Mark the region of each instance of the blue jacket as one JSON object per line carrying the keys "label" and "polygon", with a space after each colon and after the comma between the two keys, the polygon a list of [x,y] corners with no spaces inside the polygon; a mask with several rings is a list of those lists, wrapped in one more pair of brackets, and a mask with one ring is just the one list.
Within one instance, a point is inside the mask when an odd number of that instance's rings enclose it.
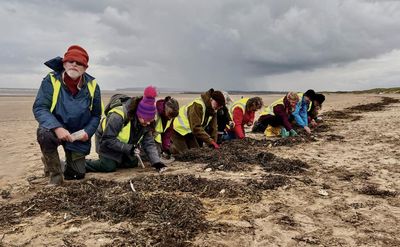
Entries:
{"label": "blue jacket", "polygon": [[[67,129],[71,133],[72,133],[83,128],[90,137],[93,135],[98,127],[101,115],[101,96],[99,87],[97,84],[94,95],[92,110],[90,110],[91,101],[92,101],[87,85],[88,81],[89,82],[95,79],[85,72],[83,76],[84,83],[81,89],[74,97],[70,92],[64,83],[61,83],[60,94],[59,92],[57,103],[53,112],[49,112],[52,104],[53,88],[49,74],[43,80],[37,94],[33,107],[33,113],[40,126],[49,129],[54,129],[60,127]],[[71,142],[64,142],[63,145],[66,150],[77,152],[85,154],[89,154],[91,146],[90,138],[85,142],[79,141]],[[55,78],[62,82],[62,73],[63,71],[62,60],[59,56],[45,63],[53,72]]]}
{"label": "blue jacket", "polygon": [[299,102],[297,104],[295,110],[292,114],[293,118],[294,117],[297,124],[302,127],[308,126],[308,117],[307,113],[309,106],[310,102],[307,103],[304,98],[304,95]]}

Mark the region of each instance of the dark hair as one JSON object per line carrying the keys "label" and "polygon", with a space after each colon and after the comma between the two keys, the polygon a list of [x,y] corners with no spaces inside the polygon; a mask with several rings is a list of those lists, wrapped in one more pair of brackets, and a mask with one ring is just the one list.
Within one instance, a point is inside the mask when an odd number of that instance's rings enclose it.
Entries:
{"label": "dark hair", "polygon": [[220,106],[224,106],[226,104],[224,95],[223,94],[221,91],[213,91],[211,94],[211,98],[215,100],[218,104]]}
{"label": "dark hair", "polygon": [[312,102],[315,98],[315,94],[316,95],[315,91],[311,89],[308,90],[302,95],[305,96],[309,97]]}
{"label": "dark hair", "polygon": [[316,100],[321,106],[322,104],[325,100],[325,96],[322,94],[316,93],[318,94],[315,94],[314,100]]}
{"label": "dark hair", "polygon": [[171,117],[175,117],[178,116],[179,112],[179,104],[177,100],[169,96],[166,96],[164,100],[164,104],[165,108],[169,108],[171,111]]}
{"label": "dark hair", "polygon": [[261,109],[263,105],[263,99],[262,101],[261,97],[253,97],[249,99],[246,104],[246,109],[247,111],[250,107],[255,106],[256,106],[257,110]]}

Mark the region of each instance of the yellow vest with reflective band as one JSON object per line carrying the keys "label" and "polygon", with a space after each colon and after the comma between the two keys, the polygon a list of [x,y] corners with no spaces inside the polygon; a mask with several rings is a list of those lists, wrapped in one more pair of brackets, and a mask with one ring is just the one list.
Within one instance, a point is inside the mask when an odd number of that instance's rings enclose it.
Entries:
{"label": "yellow vest with reflective band", "polygon": [[284,105],[283,99],[285,98],[283,97],[277,100],[267,107],[264,107],[263,111],[261,112],[260,116],[266,115],[270,114],[268,115],[275,115],[274,110],[273,112],[273,108],[277,105],[281,104]]}
{"label": "yellow vest with reflective band", "polygon": [[[299,97],[299,101],[302,101],[304,93],[297,93],[297,94]],[[309,102],[311,103],[309,103],[307,111],[310,111],[312,105],[312,101]]]}
{"label": "yellow vest with reflective band", "polygon": [[[189,107],[195,103],[197,103],[201,105],[203,110],[201,126],[207,126],[210,122],[212,118],[212,116],[208,116],[207,122],[205,119],[206,107],[202,99],[201,98],[197,98],[189,104],[184,106],[180,107],[179,111],[179,115],[174,119],[173,126],[174,130],[176,131],[183,136],[192,132],[189,121],[188,116],[188,107]],[[203,124],[206,122],[206,125]]]}
{"label": "yellow vest with reflective band", "polygon": [[162,125],[162,120],[160,115],[157,115],[156,123],[155,128],[155,134],[154,138],[156,142],[161,144],[162,143],[161,134],[165,132],[170,126],[172,122],[172,120],[168,120],[166,123],[166,125],[164,129]]}
{"label": "yellow vest with reflective band", "polygon": [[[131,128],[131,122],[129,121],[121,130],[118,135],[117,138],[118,139],[122,142],[127,144],[129,140],[130,136]],[[113,112],[119,114],[123,119],[125,123],[125,118],[126,118],[123,110],[123,106],[119,106],[110,110],[108,113],[109,114]],[[105,117],[103,117],[101,121],[102,126],[102,130],[104,131],[106,126],[106,122],[107,118]]]}
{"label": "yellow vest with reflective band", "polygon": [[[59,94],[61,87],[61,82],[56,78],[52,72],[50,73],[49,73],[51,81],[53,87],[52,104],[50,110],[50,112],[53,112],[57,103]],[[96,80],[92,80],[87,83],[88,89],[91,97],[90,112],[92,109],[93,105],[93,101],[96,87],[97,83]],[[101,105],[101,110],[103,116],[104,110],[104,106],[102,102]]]}
{"label": "yellow vest with reflective band", "polygon": [[229,111],[229,113],[231,117],[232,121],[233,119],[233,112],[236,107],[238,107],[242,109],[243,115],[245,114],[246,107],[247,101],[248,103],[249,98],[243,98],[239,100],[235,102],[234,102]]}

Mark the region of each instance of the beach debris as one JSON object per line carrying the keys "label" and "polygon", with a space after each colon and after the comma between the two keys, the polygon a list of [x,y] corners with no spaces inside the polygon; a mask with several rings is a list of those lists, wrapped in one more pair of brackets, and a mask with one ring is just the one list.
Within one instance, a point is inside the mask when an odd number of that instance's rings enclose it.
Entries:
{"label": "beach debris", "polygon": [[134,192],[136,192],[136,189],[135,189],[133,184],[131,180],[129,180],[131,190]]}
{"label": "beach debris", "polygon": [[211,172],[212,170],[212,168],[207,168],[206,167],[205,172]]}
{"label": "beach debris", "polygon": [[318,192],[319,195],[324,196],[328,196],[329,194],[326,190],[322,189],[321,188]]}

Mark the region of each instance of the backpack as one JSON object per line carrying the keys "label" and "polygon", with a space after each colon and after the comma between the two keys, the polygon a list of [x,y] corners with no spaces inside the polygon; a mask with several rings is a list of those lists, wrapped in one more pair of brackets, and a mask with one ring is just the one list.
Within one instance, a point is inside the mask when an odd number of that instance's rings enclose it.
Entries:
{"label": "backpack", "polygon": [[106,105],[104,111],[106,117],[108,113],[108,112],[112,109],[119,106],[122,106],[123,104],[124,103],[130,99],[131,97],[128,96],[124,94],[114,94],[110,99],[109,103]]}

